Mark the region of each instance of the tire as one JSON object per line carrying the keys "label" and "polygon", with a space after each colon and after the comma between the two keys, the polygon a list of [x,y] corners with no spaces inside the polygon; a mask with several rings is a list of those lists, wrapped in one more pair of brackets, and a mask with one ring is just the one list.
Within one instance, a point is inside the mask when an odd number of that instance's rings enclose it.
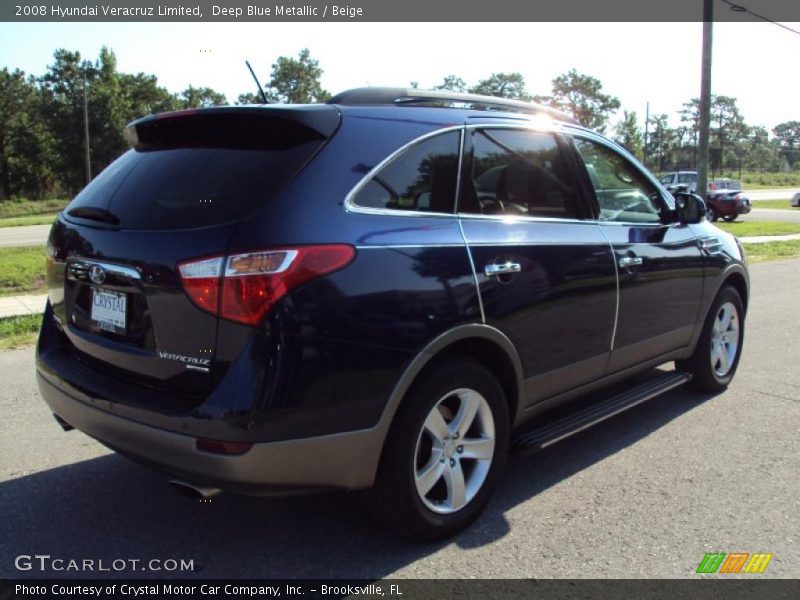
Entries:
{"label": "tire", "polygon": [[734,377],[740,359],[744,336],[745,313],[740,295],[733,287],[725,284],[718,293],[705,320],[702,331],[693,355],[685,361],[676,361],[677,369],[690,373],[693,377],[689,385],[696,390],[706,392],[718,392],[726,389]]}
{"label": "tire", "polygon": [[711,222],[716,222],[718,218],[718,216],[716,212],[712,206],[711,205],[707,205],[706,210],[706,219]]}
{"label": "tire", "polygon": [[403,401],[388,434],[374,486],[366,494],[368,509],[380,522],[404,536],[419,540],[433,541],[449,537],[470,525],[486,507],[505,465],[509,443],[509,419],[507,402],[501,386],[489,370],[476,361],[461,357],[453,357],[430,364],[414,384]]}

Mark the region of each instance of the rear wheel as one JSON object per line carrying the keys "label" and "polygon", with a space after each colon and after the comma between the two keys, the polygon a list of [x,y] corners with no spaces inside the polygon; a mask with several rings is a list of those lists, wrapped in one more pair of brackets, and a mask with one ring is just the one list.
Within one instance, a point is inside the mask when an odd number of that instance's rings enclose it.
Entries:
{"label": "rear wheel", "polygon": [[706,210],[706,216],[707,220],[713,222],[717,221],[718,217],[718,216],[715,210],[711,205],[707,205]]}
{"label": "rear wheel", "polygon": [[732,222],[736,220],[737,216],[738,215],[729,215],[723,217],[724,221],[728,222]]}
{"label": "rear wheel", "polygon": [[714,392],[724,390],[731,382],[738,366],[743,342],[745,316],[741,297],[733,287],[725,285],[719,292],[706,319],[703,330],[694,353],[688,360],[677,362],[677,368],[693,375],[690,385],[694,388],[703,391]]}
{"label": "rear wheel", "polygon": [[509,432],[508,410],[503,390],[493,375],[481,364],[466,358],[452,358],[431,365],[414,385],[405,399],[388,435],[375,485],[366,495],[371,512],[386,525],[404,535],[418,539],[437,540],[457,533],[475,520],[488,503],[506,461]]}

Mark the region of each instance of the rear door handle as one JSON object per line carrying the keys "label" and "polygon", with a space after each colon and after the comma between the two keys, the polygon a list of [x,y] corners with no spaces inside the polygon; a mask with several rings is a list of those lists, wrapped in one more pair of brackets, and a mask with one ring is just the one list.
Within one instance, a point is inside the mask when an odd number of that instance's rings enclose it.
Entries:
{"label": "rear door handle", "polygon": [[519,273],[522,269],[520,263],[509,262],[498,264],[489,264],[485,266],[484,274],[488,277],[490,277],[508,274]]}
{"label": "rear door handle", "polygon": [[636,266],[640,266],[643,264],[643,260],[641,257],[631,256],[626,256],[619,259],[618,264],[620,268],[628,268]]}

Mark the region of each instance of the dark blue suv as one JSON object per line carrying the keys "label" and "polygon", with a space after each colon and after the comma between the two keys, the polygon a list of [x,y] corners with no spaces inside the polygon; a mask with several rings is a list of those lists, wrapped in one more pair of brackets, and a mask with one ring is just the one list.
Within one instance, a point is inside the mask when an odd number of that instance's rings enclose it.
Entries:
{"label": "dark blue suv", "polygon": [[[418,538],[437,539],[459,531],[479,515],[497,484],[510,447],[538,449],[687,381],[703,390],[722,391],[734,376],[741,351],[749,286],[742,248],[735,239],[703,220],[703,200],[687,194],[671,195],[623,149],[552,109],[497,98],[369,87],[342,93],[325,105],[226,107],[162,114],[135,121],[125,130],[131,149],[89,184],[55,221],[48,242],[49,299],[38,344],[37,365],[40,392],[65,430],[77,428],[122,454],[169,475],[178,489],[206,496],[224,490],[252,495],[335,488],[361,490],[375,513],[397,530]],[[612,387],[636,374],[636,384]]]}

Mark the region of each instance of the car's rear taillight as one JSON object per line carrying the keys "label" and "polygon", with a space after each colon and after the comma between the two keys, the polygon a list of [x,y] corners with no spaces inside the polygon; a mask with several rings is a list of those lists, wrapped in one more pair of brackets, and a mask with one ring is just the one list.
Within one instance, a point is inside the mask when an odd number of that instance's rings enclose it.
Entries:
{"label": "car's rear taillight", "polygon": [[316,278],[333,272],[349,264],[356,254],[353,246],[337,244],[279,248],[180,262],[178,268],[185,291],[197,306],[207,311],[227,319],[251,325],[259,323],[276,302],[293,289]]}
{"label": "car's rear taillight", "polygon": [[224,260],[223,256],[180,263],[178,267],[182,282],[185,290],[194,303],[208,312],[217,313],[219,302],[220,276]]}

